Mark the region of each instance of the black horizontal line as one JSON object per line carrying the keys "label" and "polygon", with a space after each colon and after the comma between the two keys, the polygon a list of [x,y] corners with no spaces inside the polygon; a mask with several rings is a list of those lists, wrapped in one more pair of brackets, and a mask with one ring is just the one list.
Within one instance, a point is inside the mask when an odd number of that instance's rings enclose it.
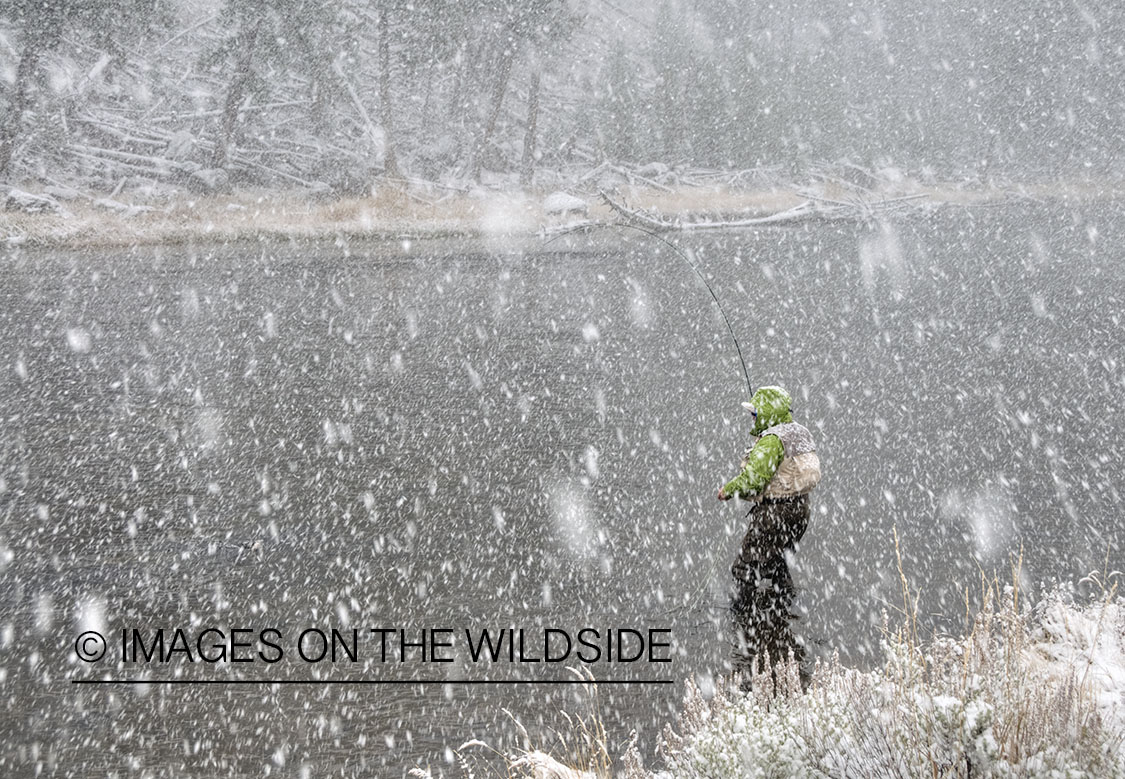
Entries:
{"label": "black horizontal line", "polygon": [[544,680],[524,679],[455,679],[451,680],[423,679],[408,680],[404,679],[279,680],[275,679],[263,680],[242,679],[220,680],[160,679],[73,679],[71,684],[94,685],[288,685],[498,685],[549,685],[592,684],[596,685],[611,684],[674,684],[674,679],[604,679],[592,680],[570,679],[548,679]]}

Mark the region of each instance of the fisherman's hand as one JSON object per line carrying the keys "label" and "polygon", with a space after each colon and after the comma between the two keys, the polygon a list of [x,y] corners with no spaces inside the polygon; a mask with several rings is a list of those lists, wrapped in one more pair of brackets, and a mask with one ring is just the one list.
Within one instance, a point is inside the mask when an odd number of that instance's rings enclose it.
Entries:
{"label": "fisherman's hand", "polygon": [[721,501],[725,501],[730,500],[732,496],[726,494],[724,490],[721,488],[718,493],[718,499]]}

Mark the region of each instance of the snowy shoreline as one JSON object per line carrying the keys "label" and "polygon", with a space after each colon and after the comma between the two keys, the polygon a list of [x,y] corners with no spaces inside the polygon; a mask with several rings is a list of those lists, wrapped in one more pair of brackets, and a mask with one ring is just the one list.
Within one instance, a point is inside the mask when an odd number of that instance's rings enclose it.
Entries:
{"label": "snowy shoreline", "polygon": [[[463,237],[467,238],[528,236],[587,220],[597,223],[613,222],[616,216],[595,191],[573,192],[588,207],[585,215],[550,213],[550,195],[477,190],[433,196],[406,188],[385,188],[367,197],[329,198],[300,191],[250,190],[224,195],[193,196],[180,193],[158,197],[109,198],[71,192],[37,212],[13,206],[16,195],[44,196],[46,192],[11,190],[8,208],[0,213],[0,243],[64,249],[109,248],[142,245],[227,242],[247,240],[350,239],[377,240]],[[731,221],[768,217],[802,205],[815,190],[825,197],[850,199],[852,194],[833,192],[830,187],[785,186],[751,189],[721,187],[625,188],[616,195],[631,206],[670,220],[701,218]],[[953,185],[904,184],[866,195],[864,199],[912,196],[928,206],[977,206],[1026,201],[1111,199],[1125,195],[1125,183],[969,187]]]}
{"label": "snowy shoreline", "polygon": [[[577,717],[571,754],[557,755],[529,747],[506,756],[508,775],[536,779],[591,779],[617,774],[629,779],[800,776],[1125,776],[1125,598],[1118,594],[1113,572],[1106,583],[1095,573],[1083,581],[1102,593],[1080,598],[1073,588],[1057,587],[1034,606],[1024,603],[1017,585],[987,582],[981,605],[960,636],[920,637],[914,615],[895,628],[884,615],[884,667],[869,672],[845,667],[837,660],[818,666],[808,688],[804,690],[794,661],[751,675],[749,692],[738,690],[739,679],[714,679],[702,690],[697,679],[686,679],[683,703],[675,725],[665,725],[654,755],[641,755],[633,739],[624,755],[610,747],[600,722]],[[474,739],[458,749],[463,765],[471,768],[476,747],[490,747]],[[663,762],[664,768],[651,772],[653,762]],[[610,773],[613,763],[622,766],[619,774]],[[419,768],[412,776],[432,776]]]}
{"label": "snowy shoreline", "polygon": [[[743,694],[717,686],[714,696],[704,696],[689,679],[677,728],[666,728],[658,746],[673,776],[931,776],[1125,776],[1125,602],[1111,585],[1099,598],[1077,599],[1072,591],[1058,588],[1029,609],[1014,586],[991,585],[965,634],[921,639],[912,616],[900,628],[884,627],[884,668],[866,672],[844,667],[837,661],[819,669],[809,690],[802,690],[794,663],[779,667],[774,695],[768,670],[753,678],[754,692]],[[653,777],[641,769],[639,754],[625,760],[638,768],[631,777]]]}

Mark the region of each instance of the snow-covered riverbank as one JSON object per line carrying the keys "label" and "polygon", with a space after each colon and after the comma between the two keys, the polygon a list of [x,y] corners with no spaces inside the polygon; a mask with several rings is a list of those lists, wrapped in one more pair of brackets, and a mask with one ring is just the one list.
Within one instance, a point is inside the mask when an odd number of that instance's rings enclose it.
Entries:
{"label": "snow-covered riverbank", "polygon": [[[727,679],[704,691],[690,679],[676,727],[666,727],[657,749],[666,765],[656,774],[644,769],[658,761],[631,748],[621,761],[627,779],[663,779],[671,777],[930,777],[1125,777],[1125,599],[1111,591],[1086,602],[1058,589],[1029,609],[1014,589],[989,586],[983,606],[962,636],[920,640],[910,619],[900,630],[885,629],[885,667],[866,672],[832,664],[818,668],[808,689],[803,691],[795,664],[776,669],[776,688],[768,670],[752,678],[752,692],[743,693]],[[511,757],[513,775],[546,778],[584,779],[605,775],[605,769],[572,768],[538,751]]]}
{"label": "snow-covered riverbank", "polygon": [[1013,602],[1009,591],[994,608],[990,603],[977,615],[968,634],[919,644],[907,629],[887,636],[884,669],[868,673],[836,666],[822,668],[807,692],[801,692],[794,667],[781,668],[780,694],[770,696],[768,676],[755,680],[755,694],[718,693],[708,701],[689,683],[677,736],[667,731],[662,748],[674,777],[754,776],[1125,776],[1125,604],[1118,598],[1081,606],[1056,593],[1026,613]]}
{"label": "snow-covered riverbank", "polygon": [[[0,243],[76,248],[263,239],[372,238],[527,235],[582,220],[607,221],[616,217],[595,191],[574,190],[569,197],[586,207],[563,212],[551,198],[557,193],[522,194],[480,189],[464,192],[431,192],[387,187],[362,198],[328,198],[293,192],[251,191],[222,196],[164,195],[158,198],[142,195],[106,197],[70,192],[61,197],[38,191],[29,194],[48,197],[39,208],[19,208],[10,194],[8,210],[0,211]],[[725,187],[625,188],[615,194],[621,201],[659,217],[738,221],[777,214],[808,201],[810,194],[847,202],[857,195],[824,187],[777,186],[772,188],[738,189]],[[975,205],[1041,197],[1100,198],[1120,195],[1120,188],[1086,185],[1039,187],[972,187],[948,185],[926,186],[907,182],[863,197],[925,196],[921,201],[933,205]]]}

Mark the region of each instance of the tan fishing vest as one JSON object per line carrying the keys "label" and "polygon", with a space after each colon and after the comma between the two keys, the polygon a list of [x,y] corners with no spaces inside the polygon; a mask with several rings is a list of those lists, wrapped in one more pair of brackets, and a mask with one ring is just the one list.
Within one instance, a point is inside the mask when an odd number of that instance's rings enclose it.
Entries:
{"label": "tan fishing vest", "polygon": [[[810,492],[819,482],[821,478],[820,466],[813,439],[808,429],[798,423],[790,422],[773,426],[762,432],[761,436],[775,435],[781,440],[784,450],[784,459],[763,492],[748,499],[753,501],[765,498],[774,499],[799,496]],[[750,452],[758,441],[756,437],[744,454],[741,467],[746,468]]]}

